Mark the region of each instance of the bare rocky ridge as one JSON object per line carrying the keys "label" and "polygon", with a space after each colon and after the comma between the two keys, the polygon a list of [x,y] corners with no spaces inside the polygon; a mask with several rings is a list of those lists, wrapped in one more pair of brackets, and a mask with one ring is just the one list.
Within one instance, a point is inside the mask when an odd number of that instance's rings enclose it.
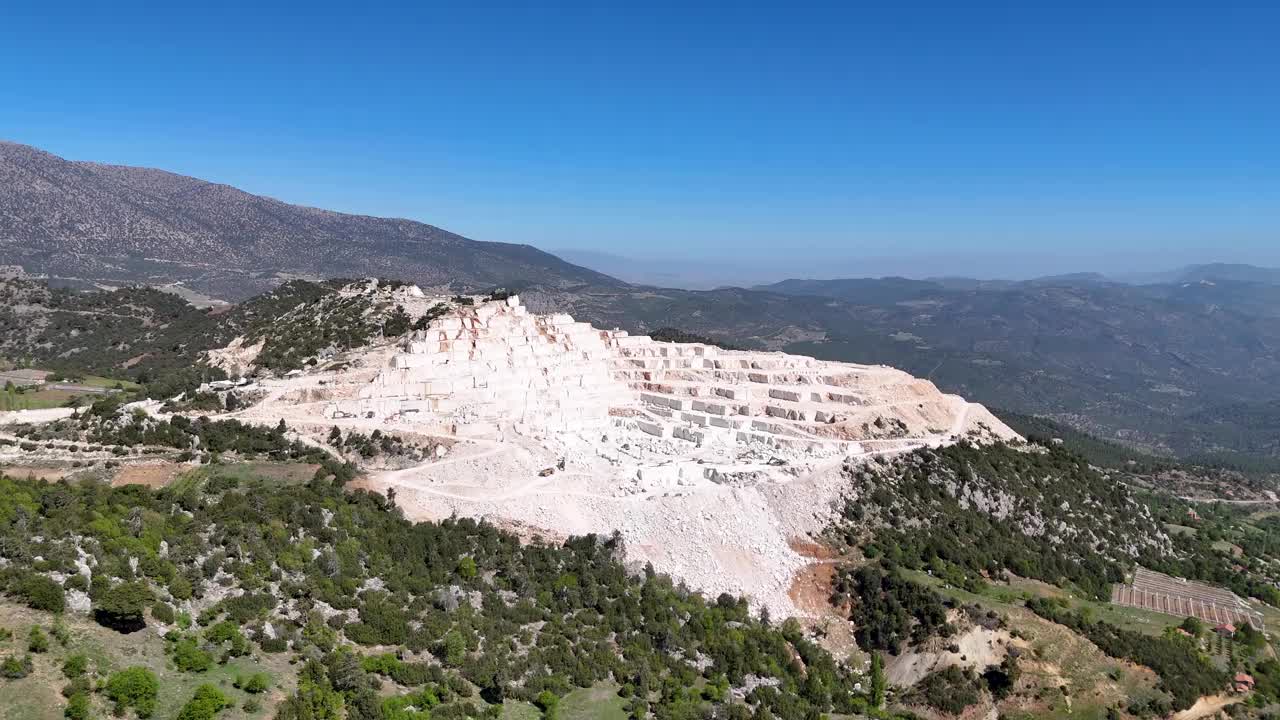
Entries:
{"label": "bare rocky ridge", "polygon": [[240,299],[273,287],[286,277],[381,276],[403,278],[430,285],[479,290],[508,285],[535,283],[555,287],[622,284],[610,277],[570,264],[528,245],[474,241],[431,225],[408,220],[352,215],[288,204],[223,185],[153,169],[69,161],[28,146],[0,141],[0,265],[20,265],[28,272],[109,284],[185,282],[187,286],[223,299]]}
{"label": "bare rocky ridge", "polygon": [[[782,616],[797,613],[787,593],[796,571],[808,563],[790,544],[820,531],[847,482],[846,463],[966,440],[982,441],[1018,437],[983,408],[893,368],[826,362],[782,353],[731,351],[697,343],[667,343],[574,321],[569,315],[536,315],[511,298],[457,306],[400,342],[362,348],[312,370],[258,383],[252,390],[262,401],[235,416],[254,423],[274,424],[281,419],[319,444],[335,426],[342,431],[414,437],[433,447],[426,463],[373,472],[363,483],[371,489],[390,493],[413,519],[439,519],[458,514],[559,535],[620,532],[629,562],[652,565],[699,589],[744,594]],[[431,297],[411,287],[397,290],[396,302],[415,318],[448,299]],[[215,356],[248,359],[243,343]]]}

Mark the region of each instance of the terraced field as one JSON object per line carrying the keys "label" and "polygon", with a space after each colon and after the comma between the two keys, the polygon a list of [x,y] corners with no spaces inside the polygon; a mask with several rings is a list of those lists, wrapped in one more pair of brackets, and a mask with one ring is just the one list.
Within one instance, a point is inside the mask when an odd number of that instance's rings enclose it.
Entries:
{"label": "terraced field", "polygon": [[1117,605],[1138,608],[1181,617],[1196,617],[1214,625],[1225,623],[1237,625],[1248,623],[1261,630],[1266,630],[1262,615],[1241,598],[1228,590],[1159,573],[1139,567],[1130,584],[1113,586],[1111,602]]}

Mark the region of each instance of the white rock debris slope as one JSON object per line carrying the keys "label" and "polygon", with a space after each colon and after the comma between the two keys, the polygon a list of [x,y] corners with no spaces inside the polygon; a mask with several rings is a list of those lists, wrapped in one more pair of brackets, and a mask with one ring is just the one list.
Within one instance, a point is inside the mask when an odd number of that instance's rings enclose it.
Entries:
{"label": "white rock debris slope", "polygon": [[796,613],[787,593],[794,573],[808,562],[789,543],[821,528],[844,481],[840,472],[845,462],[970,439],[982,441],[1017,437],[983,407],[941,392],[931,383],[891,368],[830,362],[779,353],[728,351],[702,344],[667,343],[574,321],[569,315],[532,315],[514,298],[457,307],[397,346],[363,350],[337,372],[317,372],[265,383],[266,399],[240,416],[271,423],[280,418],[319,437],[333,425],[431,439],[450,449],[421,466],[373,474],[365,483],[378,492],[393,488],[408,517],[433,520],[457,514],[541,530],[553,535],[621,532],[629,561],[646,562],[700,590],[746,594],[779,617]]}

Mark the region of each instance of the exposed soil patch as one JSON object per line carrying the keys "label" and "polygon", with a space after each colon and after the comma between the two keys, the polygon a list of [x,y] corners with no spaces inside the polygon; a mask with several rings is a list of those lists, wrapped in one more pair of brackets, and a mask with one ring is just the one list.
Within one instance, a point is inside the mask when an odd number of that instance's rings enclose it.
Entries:
{"label": "exposed soil patch", "polygon": [[21,478],[32,478],[52,482],[65,478],[77,472],[81,472],[84,468],[39,466],[2,466],[0,471],[12,477]]}
{"label": "exposed soil patch", "polygon": [[130,465],[120,467],[114,476],[111,482],[113,486],[136,485],[144,485],[151,488],[158,488],[165,487],[182,472],[191,467],[185,464],[164,462],[166,463],[154,463]]}
{"label": "exposed soil patch", "polygon": [[1238,696],[1215,695],[1201,698],[1190,708],[1179,712],[1173,716],[1173,720],[1194,720],[1213,715],[1233,704],[1240,702],[1244,699]]}
{"label": "exposed soil patch", "polygon": [[524,543],[539,542],[545,544],[560,544],[569,539],[569,535],[564,533],[554,531],[503,518],[485,518],[484,520],[501,530],[511,533],[516,536]]}
{"label": "exposed soil patch", "polygon": [[1000,716],[997,710],[988,697],[984,697],[980,702],[974,704],[958,715],[951,715],[924,705],[902,705],[894,706],[906,709],[913,715],[924,720],[997,720]]}
{"label": "exposed soil patch", "polygon": [[788,594],[797,609],[804,615],[815,618],[836,614],[830,603],[830,600],[836,567],[833,563],[813,563],[801,569],[793,578]]}
{"label": "exposed soil patch", "polygon": [[377,482],[372,481],[369,475],[362,475],[346,483],[344,487],[351,491],[362,490],[378,494],[385,495],[385,486]]}
{"label": "exposed soil patch", "polygon": [[820,561],[833,561],[841,559],[841,555],[833,548],[827,545],[803,538],[793,538],[788,541],[789,546],[798,554],[804,557]]}
{"label": "exposed soil patch", "polygon": [[841,611],[829,603],[837,568],[848,560],[829,546],[803,538],[792,538],[788,544],[794,552],[813,561],[796,572],[793,576],[788,595],[799,614],[814,630],[818,643],[834,656],[854,660],[860,658],[860,651],[853,636],[854,626]]}
{"label": "exposed soil patch", "polygon": [[924,648],[907,652],[890,660],[886,667],[886,675],[891,683],[900,686],[914,685],[926,675],[953,665],[975,669],[980,672],[987,667],[1001,664],[1011,643],[1010,634],[1004,630],[988,630],[979,626],[950,638],[931,638]]}
{"label": "exposed soil patch", "polygon": [[830,546],[806,538],[794,537],[788,541],[789,547],[800,556],[813,561],[795,573],[788,594],[798,610],[804,615],[814,618],[830,617],[846,621],[829,603],[837,566],[854,561]]}

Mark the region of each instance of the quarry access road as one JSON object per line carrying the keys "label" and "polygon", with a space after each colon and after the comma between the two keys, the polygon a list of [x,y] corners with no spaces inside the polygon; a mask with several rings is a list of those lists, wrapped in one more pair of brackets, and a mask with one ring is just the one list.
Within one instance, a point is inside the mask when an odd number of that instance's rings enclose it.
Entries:
{"label": "quarry access road", "polygon": [[551,483],[553,475],[522,487],[491,495],[472,495],[452,493],[404,480],[389,480],[384,477],[375,477],[376,484],[384,484],[408,489],[428,495],[454,500],[470,502],[499,502],[541,495],[563,497],[584,498],[596,500],[623,502],[647,500],[652,497],[668,495],[671,491],[646,491],[623,496],[606,495],[574,490],[557,490],[543,491],[545,486]]}
{"label": "quarry access road", "polygon": [[1179,496],[1179,499],[1192,502],[1208,504],[1217,503],[1243,505],[1270,505],[1280,503],[1280,500],[1274,499],[1240,499],[1218,498],[1209,498],[1185,496]]}
{"label": "quarry access road", "polygon": [[[558,489],[554,485],[571,478],[592,479],[596,476],[586,473],[558,473],[544,477],[538,477],[518,487],[474,494],[452,492],[429,485],[414,477],[420,473],[433,473],[448,465],[479,460],[512,450],[516,446],[507,443],[472,440],[478,444],[491,445],[480,453],[462,454],[401,469],[372,473],[369,478],[372,486],[389,485],[447,499],[468,502],[501,502],[540,495],[581,498],[617,502],[639,501],[670,495],[676,488],[640,491],[623,495],[594,493],[580,490]],[[905,444],[898,447],[850,453],[814,469],[818,471],[835,467],[850,460],[863,460],[875,457],[889,457],[910,452],[927,447],[938,447],[950,444],[959,431],[950,434],[897,439]],[[711,484],[700,488],[696,486],[682,486],[678,488],[690,494],[718,489],[723,486]],[[958,424],[962,428],[967,419],[967,402]],[[469,486],[484,491],[479,486]]]}

